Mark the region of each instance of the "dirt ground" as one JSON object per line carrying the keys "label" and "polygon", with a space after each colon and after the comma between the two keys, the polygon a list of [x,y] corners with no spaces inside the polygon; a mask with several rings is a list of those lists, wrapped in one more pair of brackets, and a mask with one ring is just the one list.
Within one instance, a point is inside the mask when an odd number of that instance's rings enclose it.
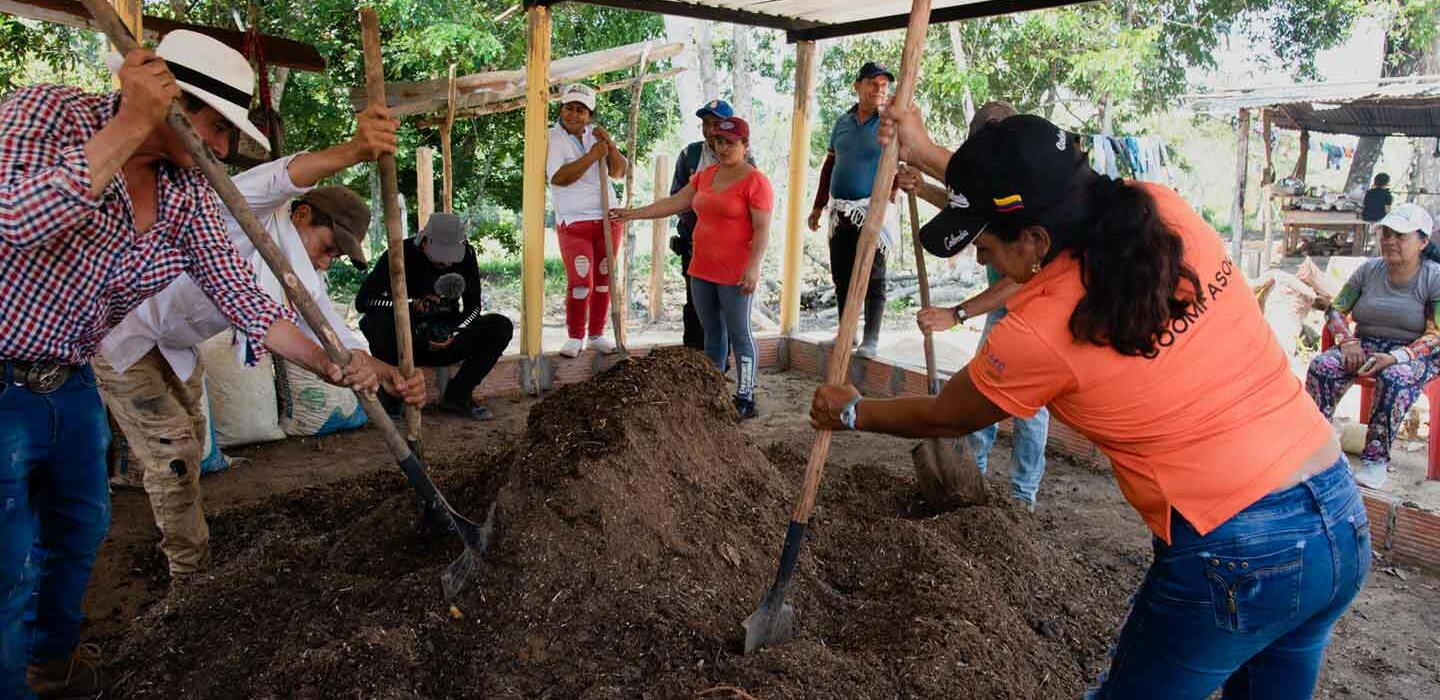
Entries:
{"label": "dirt ground", "polygon": [[[782,373],[761,376],[760,417],[731,434],[721,401],[677,399],[674,375],[655,376],[576,389],[531,415],[534,399],[493,400],[497,420],[482,426],[427,413],[425,456],[455,505],[481,516],[504,472],[509,478],[499,497],[500,533],[485,577],[458,603],[465,617],[452,619],[435,580],[458,547],[414,535],[414,502],[374,432],[366,431],[236,450],[248,462],[203,480],[217,561],[212,576],[168,598],[163,563],[143,490],[123,486],[114,493],[114,523],[97,565],[88,603],[87,638],[102,643],[121,697],[697,697],[739,697],[730,686],[756,697],[1074,697],[1103,665],[1105,649],[1150,558],[1147,534],[1106,473],[1052,456],[1035,516],[1000,504],[926,519],[911,514],[909,441],[839,433],[790,599],[800,613],[799,632],[791,643],[749,658],[739,654],[740,624],[768,587],[812,432],[803,418],[814,382]],[[1440,687],[1440,579],[1378,560],[1365,590],[1336,630],[1317,698],[1433,698]],[[992,458],[998,490],[1009,455],[1002,443]],[[709,377],[693,391],[722,398],[727,387]],[[595,404],[605,417],[566,409]]]}

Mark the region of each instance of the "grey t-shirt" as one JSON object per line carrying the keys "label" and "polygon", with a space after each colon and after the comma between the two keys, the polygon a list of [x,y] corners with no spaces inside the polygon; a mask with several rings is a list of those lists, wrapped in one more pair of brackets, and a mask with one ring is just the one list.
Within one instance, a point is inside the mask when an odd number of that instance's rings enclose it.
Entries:
{"label": "grey t-shirt", "polygon": [[1353,273],[1347,285],[1359,292],[1359,297],[1349,313],[1356,323],[1357,336],[1391,339],[1410,343],[1424,333],[1427,319],[1436,302],[1440,300],[1440,264],[1425,260],[1416,275],[1408,282],[1398,285],[1390,281],[1386,264],[1383,259],[1377,258],[1364,263]]}

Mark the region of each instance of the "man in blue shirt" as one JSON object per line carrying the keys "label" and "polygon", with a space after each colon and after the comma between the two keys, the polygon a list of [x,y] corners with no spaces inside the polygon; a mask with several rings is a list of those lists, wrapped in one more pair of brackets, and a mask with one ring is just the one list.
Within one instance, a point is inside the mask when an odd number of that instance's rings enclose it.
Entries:
{"label": "man in blue shirt", "polygon": [[[869,201],[882,150],[877,138],[879,111],[887,101],[894,76],[882,65],[867,61],[860,69],[854,83],[857,101],[832,127],[826,162],[822,167],[819,186],[809,220],[810,230],[818,230],[822,214],[829,203],[831,211],[830,239],[831,269],[839,311],[843,314],[861,229],[869,208]],[[865,299],[863,338],[856,355],[860,357],[872,357],[876,354],[885,303],[885,255],[894,240],[894,227],[887,225],[882,230],[881,243],[876,252]]]}

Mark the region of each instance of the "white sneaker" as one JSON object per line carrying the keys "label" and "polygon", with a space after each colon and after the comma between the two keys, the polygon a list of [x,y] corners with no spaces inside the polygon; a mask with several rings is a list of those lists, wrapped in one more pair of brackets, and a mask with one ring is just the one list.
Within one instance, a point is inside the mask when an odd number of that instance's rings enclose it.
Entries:
{"label": "white sneaker", "polygon": [[1384,462],[1363,461],[1360,467],[1355,469],[1354,476],[1356,480],[1360,485],[1373,489],[1382,489],[1388,478],[1388,464]]}
{"label": "white sneaker", "polygon": [[616,350],[616,345],[610,338],[603,336],[591,336],[587,341],[589,348],[603,354],[613,354]]}
{"label": "white sneaker", "polygon": [[562,346],[558,353],[562,356],[572,358],[577,357],[584,348],[584,340],[577,338],[569,338]]}

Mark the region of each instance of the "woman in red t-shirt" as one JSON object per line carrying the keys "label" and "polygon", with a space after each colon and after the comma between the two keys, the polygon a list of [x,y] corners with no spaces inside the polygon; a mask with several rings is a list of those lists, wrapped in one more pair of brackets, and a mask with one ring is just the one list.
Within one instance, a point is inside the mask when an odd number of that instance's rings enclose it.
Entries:
{"label": "woman in red t-shirt", "polygon": [[733,116],[717,123],[710,144],[720,162],[695,174],[687,186],[672,196],[639,209],[612,209],[612,219],[621,220],[665,218],[692,209],[698,217],[693,236],[693,255],[689,271],[695,307],[705,332],[705,352],[719,368],[724,369],[729,351],[733,350],[737,364],[736,408],[744,419],[756,416],[754,389],[758,357],[750,326],[751,302],[759,280],[761,263],[768,240],[770,215],[773,208],[773,188],[763,173],[746,162],[749,128],[745,120]]}

